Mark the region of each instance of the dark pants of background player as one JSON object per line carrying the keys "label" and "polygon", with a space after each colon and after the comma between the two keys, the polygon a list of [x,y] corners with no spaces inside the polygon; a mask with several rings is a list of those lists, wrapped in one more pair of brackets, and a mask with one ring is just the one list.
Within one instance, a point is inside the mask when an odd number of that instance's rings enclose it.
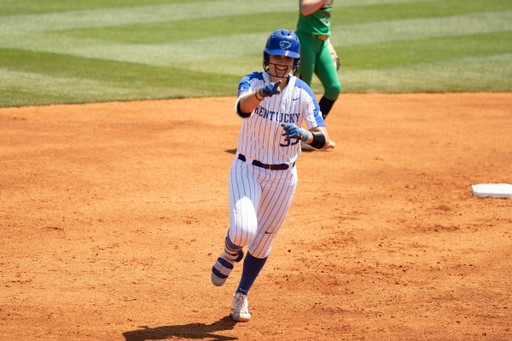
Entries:
{"label": "dark pants of background player", "polygon": [[335,64],[334,63],[326,40],[322,40],[314,37],[310,34],[299,31],[295,31],[296,35],[300,38],[300,50],[301,58],[297,76],[311,86],[313,74],[317,75],[324,88],[324,94],[319,103],[322,114],[325,119],[341,92],[341,86]]}

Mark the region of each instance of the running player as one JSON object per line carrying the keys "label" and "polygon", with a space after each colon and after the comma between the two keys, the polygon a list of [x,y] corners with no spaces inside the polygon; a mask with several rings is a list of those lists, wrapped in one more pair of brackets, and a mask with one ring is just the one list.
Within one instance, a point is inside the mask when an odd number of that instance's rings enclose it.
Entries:
{"label": "running player", "polygon": [[[313,74],[316,74],[324,88],[324,94],[319,103],[324,121],[341,93],[341,86],[337,71],[337,66],[334,62],[332,57],[330,48],[335,49],[329,44],[330,30],[330,23],[334,0],[300,0],[300,13],[295,34],[299,37],[301,45],[301,64],[297,76],[311,86]],[[335,144],[331,140],[329,148],[334,148]],[[306,146],[302,146],[304,150],[312,150]]]}
{"label": "running player", "polygon": [[[291,75],[291,71],[296,71],[300,61],[300,43],[298,38],[293,32],[286,30],[277,30],[272,33],[267,40],[263,55],[264,72],[254,72],[242,78],[238,88],[238,98],[235,104],[235,111],[243,120],[238,142],[236,155],[232,163],[229,175],[229,193],[230,227],[224,242],[224,250],[213,266],[211,278],[214,285],[221,286],[226,281],[234,266],[244,258],[243,248],[247,246],[247,254],[243,263],[241,279],[233,298],[233,320],[238,321],[248,321],[252,318],[248,309],[247,296],[249,291],[264,265],[270,252],[273,241],[281,227],[291,204],[297,183],[296,161],[301,152],[300,141],[304,141],[318,149],[326,149],[329,143],[329,137],[314,94],[306,83]],[[309,130],[301,128],[304,121]]]}

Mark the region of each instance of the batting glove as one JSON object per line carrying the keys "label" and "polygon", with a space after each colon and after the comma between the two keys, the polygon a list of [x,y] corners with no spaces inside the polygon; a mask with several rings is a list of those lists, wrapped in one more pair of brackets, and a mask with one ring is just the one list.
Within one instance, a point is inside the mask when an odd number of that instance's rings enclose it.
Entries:
{"label": "batting glove", "polygon": [[259,94],[263,97],[270,97],[281,92],[281,88],[280,90],[279,85],[281,82],[282,81],[278,81],[276,82],[267,84],[261,88],[260,87]]}
{"label": "batting glove", "polygon": [[296,124],[290,123],[286,124],[282,124],[286,133],[286,139],[295,139],[305,141],[307,141],[309,137],[309,133],[306,129],[302,128],[299,128]]}

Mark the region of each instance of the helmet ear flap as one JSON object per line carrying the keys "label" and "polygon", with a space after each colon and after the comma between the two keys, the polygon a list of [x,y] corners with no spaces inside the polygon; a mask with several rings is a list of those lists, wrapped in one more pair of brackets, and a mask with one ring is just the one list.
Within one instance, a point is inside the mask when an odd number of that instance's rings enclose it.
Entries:
{"label": "helmet ear flap", "polygon": [[266,73],[267,72],[269,68],[270,60],[269,54],[265,51],[263,53],[263,69]]}
{"label": "helmet ear flap", "polygon": [[299,58],[295,58],[293,70],[295,74],[296,73],[299,67],[300,61],[300,56]]}

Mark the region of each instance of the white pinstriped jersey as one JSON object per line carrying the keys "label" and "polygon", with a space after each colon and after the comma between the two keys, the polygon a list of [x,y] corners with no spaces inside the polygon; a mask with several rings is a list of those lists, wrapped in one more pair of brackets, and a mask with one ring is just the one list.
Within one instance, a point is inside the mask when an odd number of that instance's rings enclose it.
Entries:
{"label": "white pinstriped jersey", "polygon": [[[253,112],[251,117],[243,120],[243,124],[239,136],[237,148],[238,152],[250,158],[266,164],[291,164],[296,161],[301,152],[299,140],[285,140],[285,132],[282,123],[294,123],[301,128],[303,121],[309,129],[326,125],[321,115],[317,99],[308,85],[297,77],[289,75],[288,84],[280,94],[265,98]],[[245,92],[254,92],[270,82],[269,74],[263,72],[253,72],[242,79],[238,88],[238,94]],[[234,111],[238,109],[238,99]]]}
{"label": "white pinstriped jersey", "polygon": [[[304,121],[309,129],[325,125],[319,109],[318,102],[310,88],[305,82],[293,76],[289,76],[288,84],[281,93],[264,99],[249,118],[244,118],[238,141],[237,152],[230,169],[229,182],[230,228],[228,235],[231,242],[238,246],[248,246],[249,251],[255,258],[266,258],[269,254],[274,240],[283,223],[291,204],[298,181],[297,170],[294,164],[301,152],[300,140],[286,140],[282,123],[294,123],[300,127]],[[254,92],[270,82],[268,74],[263,72],[254,72],[242,78],[237,93]],[[282,170],[265,169],[252,164],[252,159],[268,165],[288,164],[289,168]],[[234,106],[238,114],[239,102],[239,98]],[[240,159],[239,154],[245,156]]]}

